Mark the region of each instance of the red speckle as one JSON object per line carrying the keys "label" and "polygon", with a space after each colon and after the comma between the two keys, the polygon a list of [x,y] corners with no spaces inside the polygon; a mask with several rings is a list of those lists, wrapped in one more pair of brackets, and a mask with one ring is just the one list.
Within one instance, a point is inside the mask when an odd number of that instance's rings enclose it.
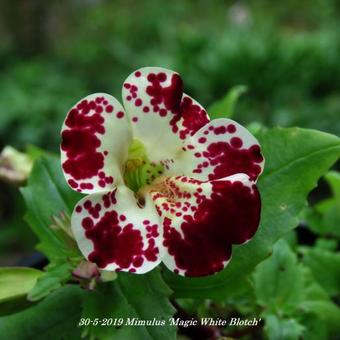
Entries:
{"label": "red speckle", "polygon": [[78,183],[71,179],[69,180],[68,181],[69,185],[73,188],[77,188],[78,187]]}
{"label": "red speckle", "polygon": [[208,140],[204,137],[200,137],[198,140],[198,142],[202,144],[206,142]]}
{"label": "red speckle", "polygon": [[158,74],[157,77],[160,82],[162,82],[166,81],[167,77],[165,73],[163,72],[162,72]]}
{"label": "red speckle", "polygon": [[82,222],[82,227],[85,229],[89,229],[93,227],[93,222],[91,218],[89,217],[87,217],[83,219]]}
{"label": "red speckle", "polygon": [[96,109],[96,113],[102,113],[103,111],[103,107],[101,106],[97,106]]}
{"label": "red speckle", "polygon": [[139,71],[137,71],[134,73],[136,77],[140,77],[141,76],[141,72]]}
{"label": "red speckle", "polygon": [[228,129],[224,126],[220,126],[215,128],[214,129],[214,133],[217,135],[221,134],[225,134],[227,130]]}
{"label": "red speckle", "polygon": [[144,113],[148,113],[150,110],[151,109],[147,106],[145,106],[144,108],[143,106],[143,111]]}
{"label": "red speckle", "polygon": [[212,182],[212,192],[211,197],[206,197],[197,193],[198,201],[195,211],[193,215],[183,215],[181,227],[182,234],[178,231],[176,226],[172,227],[170,219],[165,218],[163,223],[164,229],[164,244],[168,249],[169,254],[173,256],[176,264],[176,267],[184,271],[186,276],[202,276],[212,274],[223,269],[224,263],[231,257],[231,248],[232,244],[239,244],[243,243],[252,237],[258,228],[261,208],[260,197],[255,185],[252,190],[240,182],[220,181]]}
{"label": "red speckle", "polygon": [[78,214],[79,213],[82,211],[82,207],[81,206],[77,206],[75,210]]}
{"label": "red speckle", "polygon": [[113,178],[112,176],[107,176],[109,177],[105,177],[105,182],[108,184],[112,184],[114,179]]}
{"label": "red speckle", "polygon": [[141,267],[144,261],[143,257],[139,256],[138,257],[137,256],[133,262],[133,265],[138,268],[139,267]]}
{"label": "red speckle", "polygon": [[139,97],[137,100],[136,98],[135,105],[137,106],[141,106],[142,105],[142,101]]}
{"label": "red speckle", "polygon": [[233,124],[229,124],[227,127],[227,131],[230,133],[232,133],[236,132],[236,126]]}
{"label": "red speckle", "polygon": [[108,107],[107,105],[105,109],[107,113],[109,113],[113,112],[113,106],[112,105],[108,105]]}
{"label": "red speckle", "polygon": [[234,137],[232,138],[231,138],[230,142],[233,147],[237,148],[241,148],[243,144],[242,140],[240,140],[242,139],[238,137]]}
{"label": "red speckle", "polygon": [[156,80],[156,75],[154,73],[150,73],[147,77],[147,78],[150,82],[154,82],[152,81]]}
{"label": "red speckle", "polygon": [[84,208],[88,210],[92,205],[91,201],[87,200],[84,202]]}
{"label": "red speckle", "polygon": [[80,186],[81,189],[93,189],[94,187],[92,183],[81,183]]}
{"label": "red speckle", "polygon": [[117,112],[116,116],[119,120],[120,119],[124,117],[124,112],[123,111],[118,111],[120,112]]}
{"label": "red speckle", "polygon": [[138,122],[138,117],[136,116],[132,118],[132,120],[134,123]]}
{"label": "red speckle", "polygon": [[160,109],[159,111],[159,115],[163,117],[165,117],[167,114],[167,110],[165,109]]}

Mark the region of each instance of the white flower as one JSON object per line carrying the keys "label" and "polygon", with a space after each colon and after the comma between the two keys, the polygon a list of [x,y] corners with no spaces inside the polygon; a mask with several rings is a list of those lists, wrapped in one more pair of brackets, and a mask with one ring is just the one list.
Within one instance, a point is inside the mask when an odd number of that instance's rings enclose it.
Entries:
{"label": "white flower", "polygon": [[72,229],[79,247],[85,257],[105,270],[125,271],[143,273],[150,271],[162,261],[171,270],[181,275],[200,276],[212,274],[223,269],[230,260],[232,244],[241,244],[249,240],[258,228],[261,207],[259,194],[254,183],[262,171],[264,163],[257,140],[243,127],[230,119],[218,119],[211,121],[202,106],[183,92],[183,83],[178,73],[163,68],[145,67],[131,74],[123,84],[123,106],[111,95],[99,93],[90,95],[79,102],[70,110],[62,128],[61,161],[66,180],[73,189],[89,195],[83,198],[75,208],[71,218]]}

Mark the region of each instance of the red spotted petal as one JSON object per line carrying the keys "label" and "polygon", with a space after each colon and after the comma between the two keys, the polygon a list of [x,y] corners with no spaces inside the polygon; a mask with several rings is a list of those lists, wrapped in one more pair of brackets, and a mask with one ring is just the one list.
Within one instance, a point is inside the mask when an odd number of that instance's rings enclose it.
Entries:
{"label": "red spotted petal", "polygon": [[183,93],[183,83],[179,74],[170,70],[156,67],[147,67],[139,70],[130,75],[124,83],[122,93],[124,105],[132,123],[133,129],[134,137],[142,141],[146,148],[150,159],[157,162],[161,161],[171,165],[174,157],[182,150],[183,144],[183,140],[191,136],[209,121],[209,117],[201,105],[191,98]]}
{"label": "red spotted petal", "polygon": [[181,275],[190,276],[203,276],[215,273],[223,269],[227,264],[231,257],[232,244],[241,244],[249,240],[257,230],[259,223],[261,206],[259,193],[251,180],[244,174],[240,174],[209,182],[203,182],[187,177],[168,177],[158,189],[151,194],[163,223],[164,232],[163,243],[168,252],[162,260],[169,269]]}
{"label": "red spotted petal", "polygon": [[107,94],[98,93],[86,97],[77,103],[69,112],[64,122],[62,129],[61,158],[64,175],[68,183],[73,189],[83,193],[90,193],[109,190],[122,181],[121,167],[127,156],[128,147],[132,137],[130,125],[123,108],[119,102],[114,98]]}
{"label": "red spotted petal", "polygon": [[81,200],[76,206],[72,215],[72,230],[79,247],[83,254],[89,261],[97,264],[97,266],[105,270],[126,271],[138,273],[144,273],[149,271],[159,264],[163,249],[159,226],[159,218],[150,198],[146,198],[146,202],[142,206],[137,202],[133,193],[127,187],[123,186],[110,192],[90,195]]}
{"label": "red spotted petal", "polygon": [[246,173],[254,182],[262,172],[264,165],[264,159],[261,153],[260,145],[254,136],[246,129],[232,120],[221,118],[212,121],[203,127],[194,135],[186,141],[184,153],[175,162],[176,173],[183,174],[193,177],[200,180],[212,180],[221,178],[239,173]]}

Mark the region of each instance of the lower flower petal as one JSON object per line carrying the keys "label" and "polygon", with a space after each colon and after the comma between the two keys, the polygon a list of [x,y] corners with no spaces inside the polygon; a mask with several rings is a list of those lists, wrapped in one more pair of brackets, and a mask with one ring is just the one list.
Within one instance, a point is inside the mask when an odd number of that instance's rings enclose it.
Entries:
{"label": "lower flower petal", "polygon": [[107,270],[126,271],[138,273],[144,273],[149,271],[159,264],[163,247],[159,227],[159,217],[150,198],[146,197],[146,201],[141,203],[137,201],[132,191],[126,187],[123,186],[110,192],[94,194],[86,197],[77,204],[72,215],[72,230],[79,247],[83,254],[90,262],[94,262],[101,268]]}
{"label": "lower flower petal", "polygon": [[264,159],[261,153],[260,145],[256,139],[249,131],[239,124],[229,119],[222,118],[216,119],[208,123],[187,140],[184,147],[184,152],[175,160],[174,171],[179,174],[185,174],[200,180],[213,180],[239,173],[246,173],[254,182],[262,172],[264,165]]}
{"label": "lower flower petal", "polygon": [[190,276],[203,276],[212,274],[221,270],[226,266],[231,257],[232,244],[241,244],[249,240],[257,230],[259,223],[261,206],[260,197],[255,185],[244,173],[209,182],[202,182],[191,178],[180,176],[166,178],[157,190],[150,192],[163,223],[163,245],[168,252],[162,260],[169,269],[181,275]]}

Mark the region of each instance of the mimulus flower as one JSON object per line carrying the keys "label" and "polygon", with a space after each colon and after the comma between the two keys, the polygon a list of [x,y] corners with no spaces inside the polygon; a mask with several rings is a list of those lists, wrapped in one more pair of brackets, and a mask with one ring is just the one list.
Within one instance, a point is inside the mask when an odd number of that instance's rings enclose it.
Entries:
{"label": "mimulus flower", "polygon": [[114,271],[127,271],[141,274],[150,271],[161,262],[173,272],[187,276],[200,276],[209,275],[224,269],[231,257],[232,245],[246,243],[258,229],[261,207],[260,198],[255,183],[263,168],[264,162],[258,142],[244,127],[229,119],[222,118],[211,121],[201,105],[183,92],[183,83],[178,73],[163,68],[145,67],[131,74],[124,83],[122,94],[124,107],[112,96],[102,93],[92,94],[78,102],[69,112],[62,128],[61,159],[63,172],[70,187],[77,191],[88,195],[78,202],[73,212],[71,220],[72,230],[80,250],[88,261],[96,263],[99,268]]}

